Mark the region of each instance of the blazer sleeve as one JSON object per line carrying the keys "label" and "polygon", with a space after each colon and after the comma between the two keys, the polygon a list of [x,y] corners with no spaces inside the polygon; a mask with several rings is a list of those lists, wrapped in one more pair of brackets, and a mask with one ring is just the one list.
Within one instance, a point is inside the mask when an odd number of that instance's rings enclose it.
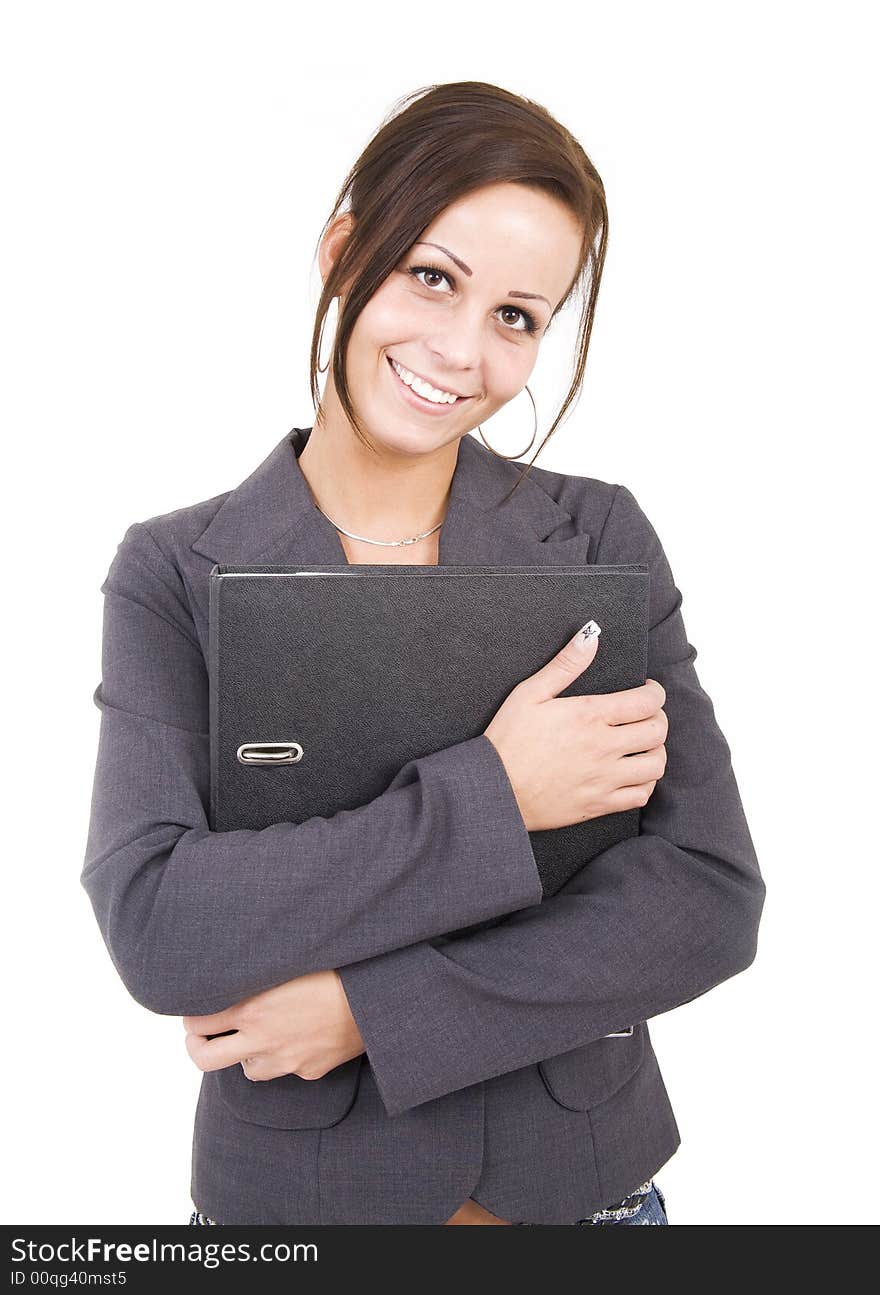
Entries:
{"label": "blazer sleeve", "polygon": [[666,688],[667,767],[641,814],[640,833],[595,856],[556,894],[478,933],[432,939],[339,969],[350,1007],[361,1031],[382,1100],[391,1115],[472,1084],[576,1048],[688,1002],[748,967],[754,959],[765,888],[731,764],[730,749],[715,719],[712,702],[699,682],[681,611],[682,598],[656,533],[629,490],[618,486],[602,532],[595,562],[648,562],[651,574],[648,673]]}
{"label": "blazer sleeve", "polygon": [[405,764],[383,793],[367,805],[332,815],[255,830],[209,831],[208,677],[183,578],[145,523],[134,523],[121,542],[103,585],[102,677],[93,697],[101,715],[86,851],[81,877],[112,961],[130,994],[154,1013],[201,1016],[227,1007],[250,995],[308,972],[352,962],[540,902],[543,890],[528,835],[503,763],[489,739],[481,735]]}

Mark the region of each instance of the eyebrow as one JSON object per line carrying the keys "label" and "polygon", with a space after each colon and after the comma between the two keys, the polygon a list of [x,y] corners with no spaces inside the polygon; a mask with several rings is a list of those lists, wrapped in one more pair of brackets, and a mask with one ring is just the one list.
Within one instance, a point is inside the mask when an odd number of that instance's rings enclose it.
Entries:
{"label": "eyebrow", "polygon": [[[435,247],[446,255],[468,276],[472,276],[473,272],[463,261],[448,249],[439,244],[419,239],[413,246],[422,245]],[[509,290],[507,295],[515,298],[543,300],[551,310],[551,304],[547,298],[540,294],[531,293],[522,291]]]}

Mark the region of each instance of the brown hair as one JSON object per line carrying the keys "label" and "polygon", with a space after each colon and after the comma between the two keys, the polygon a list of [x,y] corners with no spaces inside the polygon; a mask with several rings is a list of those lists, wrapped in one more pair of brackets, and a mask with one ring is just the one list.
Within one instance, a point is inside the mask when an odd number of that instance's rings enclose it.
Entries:
{"label": "brown hair", "polygon": [[581,390],[607,243],[607,208],[602,180],[580,144],[542,105],[486,82],[465,81],[422,87],[399,100],[354,164],[342,185],[317,244],[347,203],[355,222],[326,280],[317,308],[310,355],[310,391],[317,410],[319,404],[318,363],[325,320],[331,303],[348,281],[350,288],[339,310],[332,360],[334,384],[343,409],[359,439],[369,445],[355,413],[344,373],[347,345],[360,312],[426,228],[448,205],[477,188],[503,180],[539,189],[564,202],[581,224],[584,236],[578,270],[557,311],[580,286],[583,291],[575,370],[569,392],[551,427],[513,488],[517,487]]}

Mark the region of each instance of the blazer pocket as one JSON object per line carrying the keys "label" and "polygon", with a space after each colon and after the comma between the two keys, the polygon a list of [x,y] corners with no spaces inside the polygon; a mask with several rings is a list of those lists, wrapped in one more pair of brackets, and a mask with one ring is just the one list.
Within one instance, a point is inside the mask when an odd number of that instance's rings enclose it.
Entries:
{"label": "blazer pocket", "polygon": [[316,1080],[307,1080],[292,1074],[265,1081],[250,1081],[239,1063],[219,1070],[205,1073],[204,1080],[213,1079],[224,1103],[241,1120],[274,1128],[287,1129],[325,1128],[337,1123],[347,1115],[355,1099],[364,1054],[362,1053]]}
{"label": "blazer pocket", "polygon": [[582,1111],[598,1104],[610,1097],[637,1071],[643,1060],[645,1040],[645,1024],[640,1022],[634,1026],[632,1034],[604,1037],[576,1049],[538,1062],[538,1069],[551,1096],[562,1106],[574,1110]]}

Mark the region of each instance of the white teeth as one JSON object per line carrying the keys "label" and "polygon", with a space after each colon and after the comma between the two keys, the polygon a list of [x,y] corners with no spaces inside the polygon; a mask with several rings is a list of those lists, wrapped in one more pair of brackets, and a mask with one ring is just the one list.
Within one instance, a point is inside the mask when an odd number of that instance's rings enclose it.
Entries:
{"label": "white teeth", "polygon": [[404,368],[395,361],[391,360],[392,367],[404,383],[409,386],[421,396],[435,403],[454,403],[459,398],[455,395],[435,388]]}

